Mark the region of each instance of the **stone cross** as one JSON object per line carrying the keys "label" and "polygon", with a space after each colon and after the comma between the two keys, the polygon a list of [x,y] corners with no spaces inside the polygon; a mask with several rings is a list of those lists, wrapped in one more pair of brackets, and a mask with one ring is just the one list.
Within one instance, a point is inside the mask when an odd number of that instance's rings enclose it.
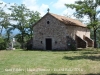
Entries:
{"label": "stone cross", "polygon": [[49,14],[50,9],[48,8],[47,10]]}

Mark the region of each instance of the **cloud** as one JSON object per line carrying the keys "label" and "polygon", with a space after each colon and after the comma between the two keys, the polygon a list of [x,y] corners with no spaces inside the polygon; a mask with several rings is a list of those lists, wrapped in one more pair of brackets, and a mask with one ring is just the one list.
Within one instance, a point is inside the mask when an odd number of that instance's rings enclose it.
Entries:
{"label": "cloud", "polygon": [[0,0],[0,4],[1,3],[4,1]]}
{"label": "cloud", "polygon": [[0,3],[3,3],[1,4],[0,5],[1,8],[5,7],[5,5],[6,3],[1,0],[0,1]]}
{"label": "cloud", "polygon": [[75,13],[75,10],[73,9],[68,8],[66,9],[62,12],[62,15],[68,13],[70,14],[68,15],[72,15],[74,11]]}
{"label": "cloud", "polygon": [[7,9],[9,8],[16,3],[7,3],[1,0],[0,1],[0,3],[3,3],[1,4],[0,5],[1,9],[3,9],[6,13],[10,14],[8,13],[11,13],[11,11]]}
{"label": "cloud", "polygon": [[33,10],[34,9],[36,11],[38,7],[36,3],[37,0],[29,0],[31,1],[27,0],[23,0],[23,2],[22,3],[26,5],[29,9]]}
{"label": "cloud", "polygon": [[73,10],[69,8],[67,9],[66,9],[60,14],[66,16],[66,17],[70,17],[75,19],[74,14],[73,16],[73,12],[75,12],[74,8]]}
{"label": "cloud", "polygon": [[49,6],[45,4],[40,4],[42,5],[37,4],[37,0],[29,0],[31,1],[27,0],[23,0],[23,2],[22,3],[26,5],[30,10],[37,11],[41,13],[41,17],[42,16],[44,15],[46,10],[47,10],[48,7],[49,9]]}
{"label": "cloud", "polygon": [[58,0],[57,2],[53,4],[53,7],[57,9],[61,9],[65,8],[65,4],[72,4],[77,0]]}
{"label": "cloud", "polygon": [[[27,0],[22,0],[22,4],[25,4],[27,8],[28,8],[33,11],[37,11],[40,12],[41,16],[43,16],[49,7],[48,5],[44,4],[39,5],[37,2],[37,0],[29,0],[31,1]],[[5,12],[10,13],[12,12],[10,11],[5,7],[4,7],[6,3],[6,5],[9,9],[10,6],[16,4],[14,3],[7,3],[2,0],[0,0],[0,3],[4,3],[1,5],[0,6],[0,7],[4,8]]]}
{"label": "cloud", "polygon": [[71,9],[66,7],[65,4],[73,4],[76,3],[74,2],[78,0],[69,0],[70,1],[66,0],[56,0],[58,1],[54,3],[53,6],[56,10],[62,10],[61,14],[59,15],[69,16],[67,17],[75,18],[73,14],[75,11],[76,10]]}
{"label": "cloud", "polygon": [[44,4],[42,4],[39,9],[41,13],[41,15],[44,15],[47,10],[49,7],[48,5]]}

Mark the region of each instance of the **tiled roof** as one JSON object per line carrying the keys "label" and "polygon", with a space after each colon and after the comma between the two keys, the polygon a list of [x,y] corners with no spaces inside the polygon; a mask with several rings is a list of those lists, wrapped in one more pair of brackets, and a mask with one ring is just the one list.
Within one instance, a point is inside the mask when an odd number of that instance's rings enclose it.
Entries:
{"label": "tiled roof", "polygon": [[75,26],[88,27],[86,25],[79,21],[75,19],[68,18],[64,16],[62,16],[55,14],[49,13],[47,13],[51,15],[62,22],[66,25],[71,25]]}

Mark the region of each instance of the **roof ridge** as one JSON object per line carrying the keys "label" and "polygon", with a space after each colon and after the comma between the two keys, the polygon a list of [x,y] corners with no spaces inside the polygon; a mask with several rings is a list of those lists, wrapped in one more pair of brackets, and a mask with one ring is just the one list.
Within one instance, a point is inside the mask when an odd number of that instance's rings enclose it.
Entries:
{"label": "roof ridge", "polygon": [[69,18],[64,16],[52,13],[48,13],[57,19],[65,23],[66,24],[68,24],[68,22],[72,22],[69,24],[74,24],[78,26],[84,27],[88,27],[80,21],[76,19]]}

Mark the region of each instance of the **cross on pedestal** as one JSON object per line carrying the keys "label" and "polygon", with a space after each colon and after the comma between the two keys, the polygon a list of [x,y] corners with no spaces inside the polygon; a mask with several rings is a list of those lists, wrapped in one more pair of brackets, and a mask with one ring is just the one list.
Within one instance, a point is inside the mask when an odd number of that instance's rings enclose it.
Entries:
{"label": "cross on pedestal", "polygon": [[49,14],[50,9],[48,8],[47,10]]}

